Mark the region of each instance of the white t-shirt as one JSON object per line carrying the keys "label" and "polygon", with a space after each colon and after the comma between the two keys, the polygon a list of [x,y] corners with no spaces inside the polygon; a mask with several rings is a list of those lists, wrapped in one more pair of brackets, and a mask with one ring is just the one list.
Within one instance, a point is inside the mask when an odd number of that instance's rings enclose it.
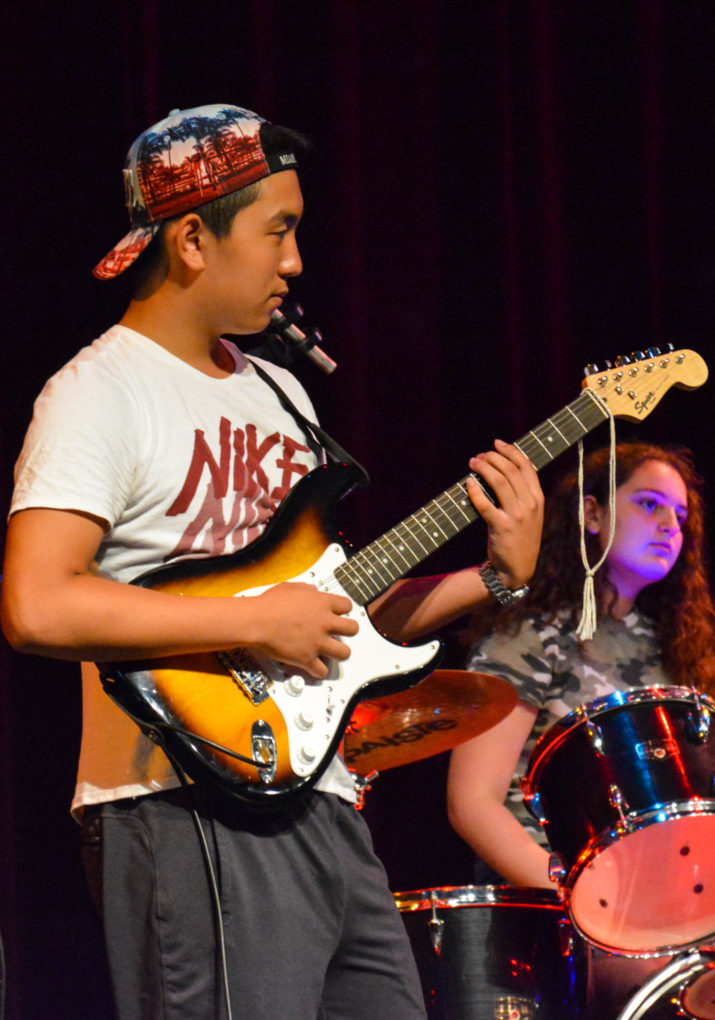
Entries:
{"label": "white t-shirt", "polygon": [[[290,488],[318,463],[297,423],[239,350],[225,341],[237,367],[231,376],[218,379],[203,374],[141,334],[116,325],[52,376],[36,401],[34,414],[17,466],[11,513],[35,507],[82,511],[106,521],[109,527],[95,560],[101,573],[126,583],[149,570],[180,558],[213,556],[234,552],[255,539]],[[83,663],[83,733],[73,812],[88,804],[149,793],[179,785],[166,757],[104,693],[94,663]],[[264,361],[260,363],[310,421],[316,416],[305,392],[289,372]],[[334,761],[316,785],[354,801],[353,781],[340,761]]]}

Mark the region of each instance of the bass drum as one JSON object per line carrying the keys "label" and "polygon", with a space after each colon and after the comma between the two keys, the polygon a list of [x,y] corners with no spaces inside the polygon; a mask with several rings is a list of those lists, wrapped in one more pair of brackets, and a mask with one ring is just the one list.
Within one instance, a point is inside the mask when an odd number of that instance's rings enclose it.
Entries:
{"label": "bass drum", "polygon": [[566,897],[572,922],[585,939],[608,952],[645,957],[669,955],[709,941],[715,933],[715,804],[715,703],[707,696],[686,688],[646,688],[613,694],[580,707],[550,728],[535,745],[522,785],[526,803],[544,827],[550,845],[564,864]]}
{"label": "bass drum", "polygon": [[642,987],[618,1016],[617,1020],[715,1020],[715,952],[710,949],[702,949],[679,955]]}
{"label": "bass drum", "polygon": [[556,892],[493,886],[470,886],[427,889],[394,894],[410,940],[420,975],[429,1020],[565,1020],[581,1020],[585,1015],[584,998],[585,976],[582,964],[582,943],[573,937],[573,930]]}

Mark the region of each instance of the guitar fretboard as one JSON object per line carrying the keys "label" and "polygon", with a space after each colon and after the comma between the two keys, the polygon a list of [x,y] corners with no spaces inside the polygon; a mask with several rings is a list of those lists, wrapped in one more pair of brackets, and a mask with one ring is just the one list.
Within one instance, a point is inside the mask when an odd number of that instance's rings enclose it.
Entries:
{"label": "guitar fretboard", "polygon": [[[478,518],[478,514],[469,497],[465,477],[386,533],[353,555],[335,570],[335,576],[343,588],[356,603],[365,605]],[[515,443],[539,471],[608,417],[608,411],[590,389],[585,389],[578,398]]]}

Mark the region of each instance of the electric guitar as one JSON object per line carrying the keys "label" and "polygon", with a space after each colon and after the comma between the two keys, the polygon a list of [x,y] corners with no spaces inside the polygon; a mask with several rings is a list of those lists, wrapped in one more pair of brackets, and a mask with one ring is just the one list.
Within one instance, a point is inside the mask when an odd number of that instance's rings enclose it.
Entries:
{"label": "electric guitar", "polygon": [[[148,572],[132,583],[184,596],[252,596],[282,581],[302,581],[350,597],[360,632],[345,640],[352,654],[343,662],[330,661],[329,677],[321,681],[296,673],[276,662],[235,648],[213,653],[179,655],[143,662],[99,664],[106,693],[194,780],[211,781],[253,807],[280,806],[312,787],[335,753],[357,702],[411,687],[435,669],[442,646],[437,639],[407,646],[390,642],[371,625],[366,607],[373,599],[477,518],[463,479],[361,550],[352,553],[339,535],[335,521],[337,502],[364,479],[356,465],[332,464],[315,469],[302,479],[283,501],[260,537],[238,553],[214,558],[186,560]],[[638,422],[649,414],[672,385],[691,390],[705,383],[709,370],[701,357],[690,349],[661,353],[652,349],[597,372],[589,370],[579,397],[514,444],[540,469],[611,415]]]}

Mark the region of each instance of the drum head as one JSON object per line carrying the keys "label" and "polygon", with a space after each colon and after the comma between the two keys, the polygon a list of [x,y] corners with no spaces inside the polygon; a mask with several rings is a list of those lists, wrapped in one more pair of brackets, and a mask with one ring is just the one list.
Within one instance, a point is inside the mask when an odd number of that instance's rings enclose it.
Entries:
{"label": "drum head", "polygon": [[688,813],[681,816],[658,819],[608,846],[590,860],[577,876],[571,890],[569,908],[575,926],[589,941],[611,952],[634,956],[665,955],[692,945],[700,944],[715,933],[715,870],[712,863],[715,843],[715,814]]}

